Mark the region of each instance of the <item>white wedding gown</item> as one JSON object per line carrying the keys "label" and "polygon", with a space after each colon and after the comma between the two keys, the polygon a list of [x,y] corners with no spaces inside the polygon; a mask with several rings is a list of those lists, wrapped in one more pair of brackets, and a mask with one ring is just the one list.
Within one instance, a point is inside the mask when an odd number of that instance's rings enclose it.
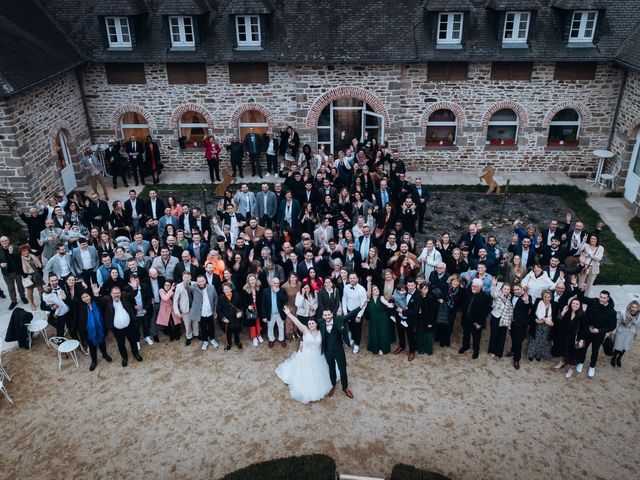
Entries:
{"label": "white wedding gown", "polygon": [[321,351],[322,339],[320,332],[314,335],[308,332],[303,335],[303,352],[296,351],[286,360],[277,367],[275,371],[279,378],[289,386],[291,396],[293,400],[306,404],[313,401],[318,401],[325,397],[332,387],[329,374],[329,367],[324,356]]}

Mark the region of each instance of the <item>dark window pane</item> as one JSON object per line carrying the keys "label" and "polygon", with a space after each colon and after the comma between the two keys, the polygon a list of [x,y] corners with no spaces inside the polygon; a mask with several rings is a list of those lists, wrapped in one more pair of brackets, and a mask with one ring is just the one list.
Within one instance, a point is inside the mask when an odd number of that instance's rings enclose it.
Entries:
{"label": "dark window pane", "polygon": [[228,63],[229,73],[229,83],[248,84],[269,84],[269,74],[268,63]]}
{"label": "dark window pane", "polygon": [[143,63],[105,63],[104,65],[108,84],[145,84],[146,82],[145,72]]}
{"label": "dark window pane", "polygon": [[205,63],[166,63],[167,73],[168,84],[207,84],[206,67]]}

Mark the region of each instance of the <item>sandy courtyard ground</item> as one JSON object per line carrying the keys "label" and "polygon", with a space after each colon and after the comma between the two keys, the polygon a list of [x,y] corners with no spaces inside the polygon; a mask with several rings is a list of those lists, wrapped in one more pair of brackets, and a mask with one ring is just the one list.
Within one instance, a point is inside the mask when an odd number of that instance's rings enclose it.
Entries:
{"label": "sandy courtyard ground", "polygon": [[290,401],[288,390],[272,372],[295,348],[248,348],[247,339],[243,350],[201,352],[200,347],[166,342],[143,349],[144,363],[131,362],[123,369],[112,336],[107,348],[115,360],[111,365],[101,360],[95,373],[88,372],[90,358],[82,356],[80,371],[68,359],[58,373],[56,354],[38,339],[33,351],[13,351],[4,360],[15,381],[7,386],[16,404],[12,407],[0,396],[1,430],[0,478],[107,478],[111,479],[170,478],[212,479],[257,461],[296,454],[323,453],[334,457],[342,473],[388,477],[394,463],[402,462],[444,473],[454,479],[640,479],[640,433],[639,356],[636,350],[625,355],[622,369],[613,369],[603,354],[593,381],[583,373],[567,381],[551,362],[523,361],[521,371],[514,371],[509,360],[494,361],[486,353],[487,331],[480,359],[457,355],[459,340],[449,350],[436,347],[433,357],[420,356],[410,364],[404,356],[377,357],[363,350],[358,356],[348,353],[348,369],[355,400],[348,400],[339,389],[334,397],[307,406]]}

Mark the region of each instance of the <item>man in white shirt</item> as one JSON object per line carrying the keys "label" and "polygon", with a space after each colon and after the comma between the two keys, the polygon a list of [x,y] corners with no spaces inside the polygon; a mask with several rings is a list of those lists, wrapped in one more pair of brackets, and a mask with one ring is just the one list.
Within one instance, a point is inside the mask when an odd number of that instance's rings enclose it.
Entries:
{"label": "man in white shirt", "polygon": [[192,288],[193,296],[193,302],[190,315],[193,318],[199,315],[199,322],[201,338],[203,341],[201,349],[206,352],[210,341],[213,348],[218,348],[219,345],[215,339],[215,324],[214,320],[216,316],[218,297],[215,289],[212,285],[208,284],[205,275],[198,275],[196,284],[196,288]]}
{"label": "man in white shirt", "polygon": [[243,216],[248,218],[253,217],[257,215],[257,204],[256,199],[254,193],[250,191],[247,184],[243,184],[240,191],[236,193],[234,197],[234,201],[238,206],[238,213]]}
{"label": "man in white shirt", "polygon": [[[113,332],[117,342],[119,352],[122,358],[122,366],[126,367],[128,363],[128,355],[125,346],[125,337],[129,342],[133,357],[140,363],[143,359],[139,353],[137,345],[139,334],[135,327],[135,309],[130,297],[122,293],[119,287],[115,286],[111,289],[110,296],[101,297],[100,302],[103,308],[106,324]],[[94,285],[94,295],[99,295],[99,288]]]}
{"label": "man in white shirt", "polygon": [[354,354],[358,354],[362,330],[362,319],[364,312],[364,307],[367,301],[367,293],[365,288],[358,283],[358,276],[354,273],[349,274],[349,284],[344,287],[342,302],[343,315],[347,315],[352,311],[361,308],[360,312],[353,319],[349,321],[350,339]]}
{"label": "man in white shirt", "polygon": [[194,336],[199,337],[199,323],[201,315],[201,311],[192,310],[192,306],[194,302],[194,294],[191,279],[191,273],[185,270],[182,275],[182,282],[176,286],[173,302],[173,314],[182,320],[185,326],[186,342],[186,346],[190,345]]}
{"label": "man in white shirt", "polygon": [[80,276],[87,288],[92,283],[90,282],[97,283],[96,272],[99,266],[97,249],[93,246],[89,246],[87,238],[81,237],[78,242],[79,248],[74,249],[72,256],[72,265],[77,276]]}
{"label": "man in white shirt", "polygon": [[43,270],[43,278],[48,278],[50,271],[54,273],[60,278],[64,280],[73,272],[71,255],[68,253],[64,244],[61,243],[56,246],[56,254],[49,259]]}

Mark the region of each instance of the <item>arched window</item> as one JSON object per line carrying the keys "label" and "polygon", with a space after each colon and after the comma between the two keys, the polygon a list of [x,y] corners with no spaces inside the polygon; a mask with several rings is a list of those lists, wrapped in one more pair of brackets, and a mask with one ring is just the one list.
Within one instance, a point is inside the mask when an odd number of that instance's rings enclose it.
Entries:
{"label": "arched window", "polygon": [[65,131],[61,129],[56,135],[56,144],[57,162],[59,170],[62,170],[69,165],[71,165],[71,157],[70,152],[68,146],[68,140]]}
{"label": "arched window", "polygon": [[261,112],[257,110],[247,110],[241,114],[238,125],[240,141],[243,141],[245,136],[249,131],[250,128],[254,128],[254,134],[261,135],[269,130],[269,123],[268,123],[265,115]]}
{"label": "arched window", "polygon": [[184,138],[185,148],[202,147],[202,143],[207,134],[208,125],[206,120],[202,114],[194,111],[186,111],[181,117],[179,121],[179,136]]}
{"label": "arched window", "polygon": [[517,144],[519,123],[517,114],[512,109],[502,109],[493,114],[488,124],[486,143],[493,146],[511,146]]}
{"label": "arched window", "polygon": [[554,116],[550,124],[547,146],[577,146],[578,142],[580,127],[580,115],[575,109],[563,109]]}
{"label": "arched window", "polygon": [[432,113],[428,118],[426,134],[426,146],[450,146],[455,145],[456,139],[457,122],[455,114],[451,110],[445,109],[440,109]]}
{"label": "arched window", "polygon": [[125,112],[121,118],[121,130],[124,140],[127,141],[131,136],[135,136],[138,141],[144,141],[150,133],[147,121],[142,115],[136,112]]}

